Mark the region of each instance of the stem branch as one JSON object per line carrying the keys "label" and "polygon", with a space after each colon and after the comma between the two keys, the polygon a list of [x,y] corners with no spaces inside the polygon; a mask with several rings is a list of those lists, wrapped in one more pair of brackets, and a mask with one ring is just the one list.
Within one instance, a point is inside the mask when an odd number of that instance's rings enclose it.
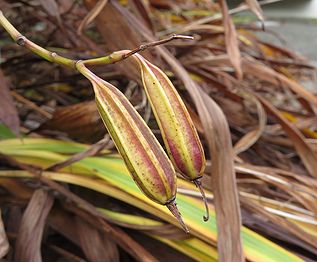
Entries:
{"label": "stem branch", "polygon": [[[32,52],[47,60],[51,62],[57,63],[64,66],[76,69],[76,65],[77,61],[62,56],[48,50],[36,44],[28,39],[19,32],[7,19],[0,9],[0,25],[8,32],[11,37],[18,45],[23,46]],[[169,37],[164,39],[144,44],[132,50],[125,50],[114,52],[107,56],[96,58],[80,61],[87,66],[92,65],[99,65],[110,64],[118,62],[123,60],[138,52],[140,52],[152,47],[163,44],[178,39],[192,40],[194,38],[192,36],[178,35],[174,34]]]}

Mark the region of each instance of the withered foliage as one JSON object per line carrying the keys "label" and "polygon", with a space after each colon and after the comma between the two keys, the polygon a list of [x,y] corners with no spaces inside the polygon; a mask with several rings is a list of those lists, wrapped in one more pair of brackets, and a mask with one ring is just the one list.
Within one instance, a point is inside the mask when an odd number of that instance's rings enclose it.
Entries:
{"label": "withered foliage", "polygon": [[[140,54],[166,72],[180,93],[199,133],[207,158],[207,168],[201,185],[214,193],[210,198],[216,214],[218,231],[217,245],[219,261],[244,261],[240,232],[241,223],[307,261],[317,256],[317,151],[316,90],[310,91],[305,87],[305,83],[314,83],[315,69],[308,60],[290,50],[259,39],[256,33],[263,29],[255,23],[233,24],[232,13],[250,8],[263,23],[264,16],[258,2],[249,0],[230,12],[225,1],[162,0],[100,1],[89,0],[9,1],[1,0],[0,8],[9,20],[28,38],[47,49],[77,60],[103,56],[117,50],[133,49],[144,43],[154,41],[176,33],[195,36],[193,41],[176,40],[144,51]],[[134,214],[160,221],[155,215],[144,212],[122,201],[73,185],[57,183],[42,175],[39,166],[22,163],[19,158],[0,154],[0,170],[28,170],[36,179],[0,178],[1,207],[0,228],[0,256],[9,261],[56,261],[63,256],[68,261],[173,261],[193,261],[189,257],[148,237],[148,232],[166,239],[188,239],[177,227],[167,223],[151,227],[114,222],[111,218],[102,216],[94,206],[101,206],[111,210]],[[116,151],[104,128],[95,104],[93,91],[88,81],[77,72],[45,61],[12,42],[7,33],[0,27],[1,64],[0,79],[0,120],[18,136],[54,138],[67,141],[71,140],[92,145],[84,151],[77,153],[65,161],[58,161],[46,170],[51,171],[60,170],[82,159]],[[141,84],[139,70],[130,59],[111,65],[104,65],[92,68],[97,75],[119,88],[132,103],[162,143],[162,138]],[[0,130],[0,138],[6,137]]]}

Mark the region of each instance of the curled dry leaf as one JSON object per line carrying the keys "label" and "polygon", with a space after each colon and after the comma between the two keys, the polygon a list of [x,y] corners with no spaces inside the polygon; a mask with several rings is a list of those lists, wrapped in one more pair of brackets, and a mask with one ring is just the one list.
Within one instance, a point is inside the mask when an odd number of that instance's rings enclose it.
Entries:
{"label": "curled dry leaf", "polygon": [[249,7],[251,11],[255,14],[256,14],[256,15],[262,23],[264,22],[264,18],[262,9],[260,5],[257,0],[244,0],[245,2]]}
{"label": "curled dry leaf", "polygon": [[37,189],[34,193],[23,215],[18,233],[16,242],[15,255],[15,261],[31,261],[38,262],[42,261],[41,254],[41,245],[42,237],[44,229],[46,223],[46,219],[50,211],[53,204],[54,200],[52,196],[50,196],[48,192],[41,189]]}
{"label": "curled dry leaf", "polygon": [[150,13],[151,15],[151,6],[153,3],[148,0],[130,0],[129,3],[130,6],[134,14],[138,16],[139,19],[143,20],[147,27],[151,30],[153,29],[153,24],[151,20]]}
{"label": "curled dry leaf", "polygon": [[269,67],[266,66],[249,57],[243,59],[242,62],[243,71],[248,74],[255,76],[255,77],[273,84],[278,86],[282,84],[291,90],[295,93],[317,107],[317,97],[309,91],[295,81],[288,78],[282,74],[277,72]]}
{"label": "curled dry leaf", "polygon": [[265,111],[263,107],[259,101],[255,96],[248,92],[247,94],[245,90],[244,90],[239,93],[243,93],[244,98],[250,101],[256,105],[257,112],[258,116],[258,120],[259,124],[257,128],[253,130],[252,130],[243,136],[234,146],[234,151],[237,156],[241,152],[245,151],[253,145],[260,138],[262,134],[265,129],[267,118],[266,112]]}
{"label": "curled dry leaf", "polygon": [[78,28],[77,33],[77,34],[81,34],[83,29],[89,25],[98,15],[104,7],[107,4],[108,0],[99,0],[96,4],[89,12],[82,21]]}
{"label": "curled dry leaf", "polygon": [[304,165],[312,177],[317,177],[317,155],[306,141],[304,137],[297,128],[284,117],[273,105],[263,98],[258,95],[256,96],[268,112],[270,114],[275,117],[286,133],[291,139],[298,154],[303,162]]}
{"label": "curled dry leaf", "polygon": [[224,28],[225,36],[225,40],[227,52],[232,65],[234,67],[238,79],[242,79],[243,75],[241,67],[241,56],[239,48],[239,43],[236,30],[232,20],[228,12],[228,8],[227,4],[225,0],[219,0],[219,5],[220,3],[223,19]]}
{"label": "curled dry leaf", "polygon": [[256,211],[256,213],[267,219],[272,222],[277,224],[284,229],[288,230],[289,231],[294,235],[311,246],[316,249],[317,247],[317,240],[316,236],[313,236],[306,232],[297,225],[287,220],[287,219],[276,216],[275,216],[267,211],[260,205],[255,203],[255,202],[248,200],[244,197],[240,197],[244,207],[253,211]]}
{"label": "curled dry leaf", "polygon": [[77,232],[79,239],[80,244],[88,260],[92,262],[102,262],[106,260],[110,262],[116,262],[120,261],[117,246],[107,235],[101,234],[97,229],[93,227],[89,224],[76,216],[76,226]]}
{"label": "curled dry leaf", "polygon": [[3,220],[2,222],[1,209],[0,212],[0,259],[1,259],[8,253],[9,249],[9,244],[8,240],[4,227]]}
{"label": "curled dry leaf", "polygon": [[39,1],[42,6],[48,14],[56,18],[60,24],[61,20],[61,19],[57,2],[55,1],[57,0],[41,0]]}
{"label": "curled dry leaf", "polygon": [[103,129],[103,124],[101,120],[96,106],[95,101],[87,101],[68,106],[58,107],[54,113],[52,118],[40,126],[36,131],[42,131],[44,134],[46,130],[54,130],[66,133],[70,137],[78,140],[84,142],[93,142],[97,141],[102,138],[105,133]]}

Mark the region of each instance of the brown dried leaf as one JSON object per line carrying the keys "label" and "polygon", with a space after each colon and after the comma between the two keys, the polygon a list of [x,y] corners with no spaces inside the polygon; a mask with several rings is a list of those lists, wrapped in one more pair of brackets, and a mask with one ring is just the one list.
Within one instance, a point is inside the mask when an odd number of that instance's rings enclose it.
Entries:
{"label": "brown dried leaf", "polygon": [[54,199],[48,192],[41,189],[37,189],[34,193],[23,215],[17,237],[15,251],[15,261],[22,262],[27,261],[31,261],[38,262],[42,261],[41,254],[41,245],[42,237],[47,217],[52,206],[54,201]]}
{"label": "brown dried leaf", "polygon": [[48,14],[54,17],[56,17],[59,22],[61,21],[58,5],[56,1],[54,0],[41,0],[39,1],[41,5],[45,10]]}
{"label": "brown dried leaf", "polygon": [[258,95],[256,96],[262,104],[264,106],[268,113],[275,117],[278,122],[289,137],[292,141],[297,152],[310,175],[317,178],[317,155],[306,141],[304,137],[296,127],[296,126],[288,121],[273,105],[263,98]]}
{"label": "brown dried leaf", "polygon": [[243,95],[246,99],[251,101],[251,102],[255,103],[258,115],[259,123],[258,127],[244,135],[234,146],[234,151],[236,155],[247,150],[249,148],[260,138],[265,128],[267,119],[266,113],[263,107],[257,98],[249,93],[245,93],[247,91],[242,91],[240,92],[245,94]]}
{"label": "brown dried leaf", "polygon": [[219,106],[206,94],[202,92],[205,110],[207,110],[208,114],[200,114],[201,119],[204,119],[203,124],[205,130],[205,134],[208,141],[209,149],[212,156],[212,166],[211,170],[212,178],[212,183],[215,201],[215,206],[218,231],[218,245],[219,261],[244,261],[244,257],[240,235],[241,220],[240,215],[240,209],[239,204],[235,201],[238,201],[235,172],[234,170],[233,163],[231,139],[229,128],[227,122],[223,113]]}
{"label": "brown dried leaf", "polygon": [[9,249],[9,244],[6,233],[4,227],[3,220],[2,222],[1,209],[0,212],[0,259],[1,259],[8,253]]}
{"label": "brown dried leaf", "polygon": [[236,75],[238,79],[242,79],[243,75],[241,67],[241,56],[239,48],[239,44],[235,27],[231,18],[228,12],[228,8],[227,4],[225,0],[219,0],[219,5],[220,3],[223,19],[224,28],[225,34],[225,40],[227,52],[232,65],[236,71]]}
{"label": "brown dried leaf", "polygon": [[76,228],[76,224],[74,222],[74,216],[69,212],[68,212],[61,208],[56,208],[54,207],[51,211],[47,219],[49,226],[66,238],[78,246],[80,246],[80,243],[77,230]]}
{"label": "brown dried leaf", "polygon": [[123,231],[119,228],[113,225],[108,224],[106,221],[99,219],[96,220],[96,217],[84,212],[80,209],[72,205],[64,205],[67,209],[84,220],[91,225],[94,226],[104,234],[109,235],[112,239],[114,241],[129,254],[134,257],[137,261],[150,262],[156,262],[159,261],[143,247]]}
{"label": "brown dried leaf", "polygon": [[133,13],[141,20],[143,20],[144,24],[151,30],[153,29],[153,25],[150,16],[151,13],[150,6],[152,3],[150,4],[149,0],[129,0],[129,4],[131,7]]}
{"label": "brown dried leaf", "polygon": [[90,141],[94,142],[102,138],[104,132],[103,124],[101,120],[96,106],[95,101],[87,101],[89,102],[84,102],[73,105],[57,108],[53,115],[53,118],[48,121],[41,126],[40,126],[39,130],[55,130],[66,133],[72,138],[82,141]]}
{"label": "brown dried leaf", "polygon": [[257,214],[257,215],[265,218],[273,223],[278,225],[283,229],[291,233],[303,241],[307,244],[316,249],[317,247],[317,237],[310,234],[299,227],[299,226],[284,218],[279,217],[272,214],[267,211],[261,206],[253,201],[251,201],[245,198],[246,197],[241,197],[241,203],[242,201],[244,207],[252,211]]}
{"label": "brown dried leaf", "polygon": [[94,20],[99,14],[105,6],[107,4],[108,0],[99,0],[96,4],[89,12],[82,21],[79,26],[77,30],[77,34],[81,34],[82,30]]}
{"label": "brown dried leaf", "polygon": [[24,185],[21,181],[15,179],[7,178],[1,178],[0,183],[1,186],[3,187],[11,194],[15,197],[16,197],[20,199],[27,200],[31,198],[33,191],[33,190]]}
{"label": "brown dried leaf", "polygon": [[[135,258],[140,261],[148,262],[150,261],[157,262],[157,260],[146,250],[135,241],[128,235],[123,231],[118,228],[111,225],[103,219],[107,219],[98,209],[87,201],[70,191],[68,189],[52,180],[43,176],[38,176],[38,169],[33,166],[21,163],[8,156],[4,155],[0,153],[0,160],[3,159],[9,163],[13,167],[21,169],[26,170],[36,177],[44,184],[48,186],[52,189],[58,192],[64,196],[73,203],[69,208],[77,215],[84,217],[86,221],[93,225],[95,225],[102,231],[108,234],[110,234],[113,240],[128,253]],[[96,225],[96,221],[98,224]]]}
{"label": "brown dried leaf", "polygon": [[273,84],[278,86],[283,84],[301,97],[313,104],[317,107],[317,97],[310,92],[302,86],[296,82],[279,73],[265,65],[258,62],[253,59],[249,58],[247,59],[243,59],[242,63],[243,71],[247,74],[253,75],[255,77]]}
{"label": "brown dried leaf", "polygon": [[245,2],[249,7],[251,11],[255,14],[256,14],[256,15],[263,24],[264,19],[263,12],[261,7],[257,0],[245,0]]}
{"label": "brown dried leaf", "polygon": [[65,261],[72,262],[87,262],[87,261],[81,258],[66,250],[55,245],[49,245],[49,248],[53,250],[58,254],[62,256],[67,260]]}
{"label": "brown dried leaf", "polygon": [[15,106],[11,95],[9,89],[9,85],[3,74],[1,70],[0,71],[0,121],[1,121],[12,130],[15,134],[19,135],[19,120],[18,113]]}
{"label": "brown dried leaf", "polygon": [[76,225],[80,243],[83,250],[88,260],[92,262],[102,262],[106,260],[110,262],[116,262],[120,261],[117,246],[113,241],[106,237],[106,235],[102,235],[94,228],[89,224],[76,216]]}

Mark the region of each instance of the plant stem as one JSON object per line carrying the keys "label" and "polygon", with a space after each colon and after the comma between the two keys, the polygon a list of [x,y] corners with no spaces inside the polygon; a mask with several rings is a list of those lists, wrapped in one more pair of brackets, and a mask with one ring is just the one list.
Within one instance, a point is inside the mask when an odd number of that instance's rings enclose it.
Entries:
{"label": "plant stem", "polygon": [[123,50],[121,51],[117,51],[112,53],[108,55],[103,57],[95,58],[84,60],[81,62],[87,66],[94,65],[99,65],[112,64],[120,61],[125,59],[125,53],[127,53],[131,51],[129,50]]}
{"label": "plant stem", "polygon": [[10,35],[14,40],[15,41],[17,41],[18,38],[22,36],[14,27],[10,22],[6,19],[1,10],[0,11],[0,22],[1,24],[4,28]]}
{"label": "plant stem", "polygon": [[103,57],[85,60],[82,62],[86,65],[91,65],[110,64],[115,63],[123,60],[131,56],[136,53],[143,51],[147,49],[155,46],[164,44],[171,41],[178,39],[188,40],[192,40],[195,39],[191,36],[181,35],[179,35],[174,34],[169,37],[161,40],[155,41],[141,45],[138,47],[132,50],[123,50],[115,52],[107,56]]}
{"label": "plant stem", "polygon": [[[0,25],[8,32],[11,37],[18,45],[23,46],[32,52],[47,60],[51,62],[57,63],[61,65],[75,69],[77,69],[76,66],[77,61],[62,56],[48,50],[36,44],[28,39],[19,32],[7,19],[0,9]],[[80,61],[87,66],[92,65],[102,65],[115,63],[121,61],[138,52],[143,51],[149,48],[169,42],[176,39],[194,39],[190,36],[180,35],[173,35],[164,39],[144,44],[132,50],[125,50],[114,52],[107,56]]]}

